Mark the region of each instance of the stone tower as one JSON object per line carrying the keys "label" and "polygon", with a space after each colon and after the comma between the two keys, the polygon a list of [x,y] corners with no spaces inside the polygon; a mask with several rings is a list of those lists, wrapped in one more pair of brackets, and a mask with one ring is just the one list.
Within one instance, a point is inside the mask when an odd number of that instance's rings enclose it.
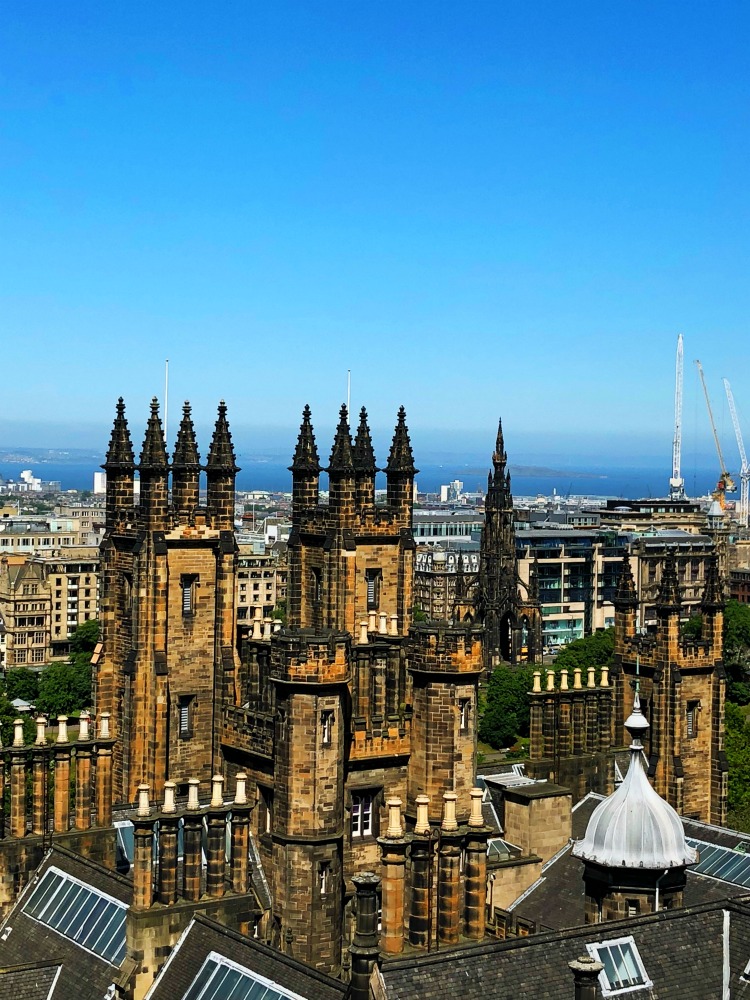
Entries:
{"label": "stone tower", "polygon": [[723,594],[715,559],[709,568],[702,600],[702,632],[699,640],[680,636],[681,596],[674,556],[666,556],[656,605],[657,621],[655,631],[639,632],[636,621],[637,601],[629,560],[625,558],[615,603],[615,656],[612,674],[615,687],[616,727],[621,731],[625,709],[630,700],[630,688],[638,677],[643,711],[651,726],[645,740],[649,775],[657,792],[682,815],[721,825],[726,822],[727,766],[723,743],[725,688],[726,684],[722,658]]}
{"label": "stone tower", "polygon": [[[507,463],[501,420],[498,427],[495,450],[492,457],[493,470],[488,476],[488,485],[485,503],[485,523],[482,534],[477,602],[477,609],[485,629],[485,665],[492,669],[501,662],[540,662],[542,653],[541,611],[535,574],[527,587],[519,581],[515,541],[513,503],[510,472],[506,471]],[[519,587],[527,590],[524,598],[519,592]]]}
{"label": "stone tower", "polygon": [[189,406],[185,406],[170,467],[156,399],[152,403],[139,465],[140,503],[134,503],[135,461],[123,403],[120,399],[104,468],[107,473],[106,531],[101,550],[103,581],[101,607],[103,651],[94,676],[96,713],[110,712],[116,741],[113,766],[113,800],[134,801],[138,785],[145,781],[158,796],[168,779],[185,788],[189,778],[197,776],[208,790],[218,751],[215,717],[225,688],[234,684],[233,614],[235,545],[233,527],[235,461],[223,402],[220,407],[207,464],[207,505],[199,506],[200,461]]}
{"label": "stone tower", "polygon": [[339,972],[343,946],[353,925],[348,911],[356,875],[379,866],[378,839],[389,799],[403,803],[407,827],[415,825],[418,796],[430,796],[430,815],[440,815],[444,792],[456,793],[458,817],[468,819],[476,742],[477,683],[482,669],[481,627],[469,622],[411,625],[413,554],[412,503],[415,466],[403,407],[399,412],[386,467],[386,496],[376,503],[375,480],[377,469],[366,412],[363,408],[353,442],[346,409],[342,406],[328,463],[329,495],[325,504],[319,494],[321,466],[309,409],[305,407],[292,465],[292,526],[288,550],[288,618],[276,632],[256,625],[244,644],[237,705],[226,713],[235,728],[225,731],[226,768],[242,767],[256,784],[258,835],[263,864],[270,877],[277,942],[282,949],[328,972]]}

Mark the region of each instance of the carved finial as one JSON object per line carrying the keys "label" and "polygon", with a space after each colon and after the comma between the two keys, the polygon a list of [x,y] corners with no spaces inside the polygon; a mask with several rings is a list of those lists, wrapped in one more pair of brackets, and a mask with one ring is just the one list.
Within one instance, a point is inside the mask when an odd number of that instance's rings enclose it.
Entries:
{"label": "carved finial", "polygon": [[303,473],[318,475],[321,469],[315,438],[311,421],[311,408],[306,404],[303,411],[303,417],[293,458],[292,464],[288,469],[294,473]]}
{"label": "carved finial", "polygon": [[385,470],[388,475],[397,474],[412,476],[416,475],[418,471],[415,467],[412,449],[408,430],[405,418],[405,408],[401,406],[398,412],[397,422],[389,454],[388,462]]}
{"label": "carved finial", "polygon": [[178,469],[198,470],[200,466],[200,457],[197,446],[194,426],[191,415],[191,405],[186,401],[183,405],[183,413],[177,436],[173,457],[173,468]]}
{"label": "carved finial", "polygon": [[356,472],[366,475],[374,476],[377,471],[375,458],[367,416],[367,411],[363,405],[360,412],[360,419],[353,447],[353,463]]}
{"label": "carved finial", "polygon": [[234,449],[227,419],[227,408],[225,402],[221,400],[218,407],[218,415],[207,459],[206,468],[207,472],[216,472],[236,474],[240,470],[236,464]]}
{"label": "carved finial", "polygon": [[133,448],[127,421],[125,417],[125,405],[121,396],[117,401],[116,414],[111,435],[110,442],[103,468],[113,470],[117,468],[132,470],[135,464]]}
{"label": "carved finial", "polygon": [[140,468],[144,470],[151,469],[166,470],[168,465],[168,459],[161,420],[159,414],[159,405],[155,396],[151,402],[151,410],[140,458]]}
{"label": "carved finial", "polygon": [[340,407],[339,422],[337,427],[329,462],[328,473],[349,472],[353,470],[353,452],[346,404]]}

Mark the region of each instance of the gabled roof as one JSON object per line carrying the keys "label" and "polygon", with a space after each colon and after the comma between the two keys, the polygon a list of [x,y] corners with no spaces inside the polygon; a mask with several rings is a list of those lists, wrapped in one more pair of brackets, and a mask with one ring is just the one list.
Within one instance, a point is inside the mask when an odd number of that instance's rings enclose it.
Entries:
{"label": "gabled roof", "polygon": [[297,996],[312,1000],[340,1000],[348,995],[348,986],[309,967],[291,957],[228,929],[204,916],[198,914],[188,926],[147,995],[147,1000],[181,1000],[210,956],[217,955]]}
{"label": "gabled roof", "polygon": [[0,968],[0,1000],[54,1000],[57,994],[56,989],[62,968],[60,962],[35,962],[9,968]]}
{"label": "gabled roof", "polygon": [[573,977],[567,963],[587,953],[587,945],[631,937],[652,985],[627,991],[627,1000],[702,1000],[722,996],[724,911],[729,912],[728,947],[730,989],[733,1000],[750,999],[750,981],[743,976],[750,954],[750,907],[746,901],[727,900],[696,907],[666,911],[651,915],[488,943],[473,947],[384,961],[376,976],[382,981],[384,1000],[440,1000],[455,996],[467,1000],[517,1000],[521,997],[549,1000],[570,1000],[574,993]]}
{"label": "gabled roof", "polygon": [[[52,847],[3,923],[0,935],[0,968],[5,969],[27,965],[29,956],[34,956],[44,963],[51,962],[58,964],[61,968],[51,1000],[102,1000],[118,972],[118,966],[84,948],[42,920],[36,919],[27,912],[27,906],[47,873],[53,868],[114,903],[128,905],[132,895],[132,887],[126,879],[72,853],[59,847]],[[24,994],[15,993],[12,1000],[25,1000]]]}

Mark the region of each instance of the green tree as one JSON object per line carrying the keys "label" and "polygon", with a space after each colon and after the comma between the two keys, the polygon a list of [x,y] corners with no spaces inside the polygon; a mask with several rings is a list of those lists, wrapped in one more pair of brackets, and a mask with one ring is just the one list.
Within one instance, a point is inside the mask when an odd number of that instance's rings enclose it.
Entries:
{"label": "green tree", "polygon": [[89,706],[91,702],[91,667],[87,663],[79,662],[62,663],[51,663],[41,674],[37,702],[37,709],[51,718],[55,718],[59,715],[68,715]]}
{"label": "green tree", "polygon": [[533,682],[533,667],[514,668],[500,666],[494,670],[483,693],[484,706],[479,726],[479,739],[496,749],[507,747],[515,742],[516,738],[527,736],[529,731],[529,695]]}
{"label": "green tree", "polygon": [[555,664],[557,670],[567,669],[570,673],[576,668],[580,668],[585,673],[590,666],[599,669],[603,666],[610,666],[614,651],[614,628],[599,630],[590,635],[572,642],[563,648],[558,655]]}
{"label": "green tree", "polygon": [[80,624],[72,634],[70,640],[71,659],[87,657],[89,661],[96,645],[100,637],[100,627],[98,619],[90,619],[90,620]]}
{"label": "green tree", "polygon": [[727,702],[725,717],[725,748],[729,770],[728,793],[728,818],[731,826],[744,830],[750,830],[750,725],[742,709],[731,702]]}
{"label": "green tree", "polygon": [[30,713],[19,714],[12,704],[10,699],[5,694],[0,694],[0,736],[3,745],[7,747],[12,744],[14,737],[14,723],[17,718],[22,718],[24,723],[24,738],[26,743],[33,743],[36,730],[34,721]]}
{"label": "green tree", "polygon": [[38,697],[39,685],[39,674],[26,667],[15,667],[8,670],[5,681],[7,698],[11,701],[18,698],[33,704]]}

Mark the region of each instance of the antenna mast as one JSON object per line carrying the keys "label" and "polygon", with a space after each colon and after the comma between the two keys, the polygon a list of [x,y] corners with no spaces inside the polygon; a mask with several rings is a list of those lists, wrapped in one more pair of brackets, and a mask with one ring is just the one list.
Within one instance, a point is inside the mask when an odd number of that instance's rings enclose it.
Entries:
{"label": "antenna mast", "polygon": [[164,409],[164,434],[165,442],[168,442],[168,394],[169,372],[169,360],[165,359],[165,386]]}
{"label": "antenna mast", "polygon": [[750,513],[750,470],[732,391],[729,381],[724,377],[723,381],[741,460],[740,479],[740,491],[739,520],[743,526],[747,527]]}
{"label": "antenna mast", "polygon": [[681,449],[682,427],[683,377],[683,337],[681,333],[678,337],[676,359],[674,413],[674,429],[672,463],[672,476],[670,480],[670,489],[669,496],[671,500],[685,500],[684,480],[681,476]]}

